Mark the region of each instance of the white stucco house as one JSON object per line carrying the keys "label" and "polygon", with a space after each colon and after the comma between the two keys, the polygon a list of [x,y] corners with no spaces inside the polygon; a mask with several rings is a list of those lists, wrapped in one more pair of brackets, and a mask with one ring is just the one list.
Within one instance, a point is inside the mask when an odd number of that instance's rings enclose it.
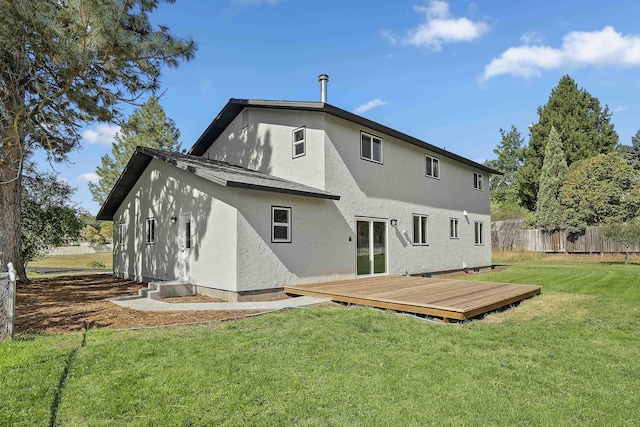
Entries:
{"label": "white stucco house", "polygon": [[324,102],[301,102],[231,99],[185,155],[138,147],[99,213],[97,219],[114,221],[114,275],[143,281],[180,279],[196,285],[197,292],[234,300],[272,296],[286,285],[374,275],[421,274],[491,266],[489,175],[500,172]]}

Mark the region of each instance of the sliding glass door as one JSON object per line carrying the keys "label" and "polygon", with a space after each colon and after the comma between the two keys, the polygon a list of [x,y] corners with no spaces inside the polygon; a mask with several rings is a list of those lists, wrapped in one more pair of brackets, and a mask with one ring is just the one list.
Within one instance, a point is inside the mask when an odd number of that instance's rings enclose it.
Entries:
{"label": "sliding glass door", "polygon": [[356,226],[357,237],[356,248],[356,274],[359,276],[379,274],[385,274],[387,263],[387,224],[386,220],[365,219],[356,219]]}

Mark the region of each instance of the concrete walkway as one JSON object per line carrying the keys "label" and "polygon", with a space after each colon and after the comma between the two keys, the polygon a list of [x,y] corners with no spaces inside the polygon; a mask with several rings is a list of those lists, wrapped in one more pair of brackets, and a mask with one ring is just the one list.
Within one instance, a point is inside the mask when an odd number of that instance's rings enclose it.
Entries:
{"label": "concrete walkway", "polygon": [[329,299],[305,296],[272,301],[252,302],[226,302],[204,303],[169,303],[144,297],[135,296],[108,299],[108,301],[121,306],[140,311],[207,311],[211,310],[224,311],[247,310],[272,310],[306,306],[332,301]]}

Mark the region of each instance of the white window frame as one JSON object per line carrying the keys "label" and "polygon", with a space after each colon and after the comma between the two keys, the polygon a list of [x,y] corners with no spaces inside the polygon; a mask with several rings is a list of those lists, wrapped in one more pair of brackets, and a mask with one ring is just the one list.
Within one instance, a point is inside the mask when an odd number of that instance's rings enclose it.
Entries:
{"label": "white window frame", "polygon": [[[271,206],[271,243],[292,243],[292,207],[275,206]],[[278,211],[287,211],[287,223],[275,222],[275,212]],[[287,238],[275,238],[275,226],[281,227],[285,227],[287,230]]]}
{"label": "white window frame", "polygon": [[[301,157],[306,155],[306,128],[305,126],[292,130],[292,158],[296,158]],[[295,140],[296,133],[302,131],[302,138],[299,142]],[[302,145],[302,151],[300,154],[296,154],[296,147]]]}
{"label": "white window frame", "polygon": [[483,191],[483,176],[481,173],[475,172],[474,173],[474,189],[479,191]]}
{"label": "white window frame", "polygon": [[243,110],[241,115],[242,125],[242,129],[244,129],[248,128],[249,124],[249,111],[250,110],[247,109]]}
{"label": "white window frame", "polygon": [[480,246],[484,245],[484,223],[481,221],[474,221],[474,234],[475,244],[476,246]]}
{"label": "white window frame", "polygon": [[[412,242],[414,246],[425,246],[429,245],[429,216],[424,214],[412,214],[412,223],[413,237]],[[415,222],[417,217],[418,219],[418,234],[416,237],[416,231]],[[422,219],[426,219],[426,230],[424,230],[423,225]]]}
{"label": "white window frame", "polygon": [[[425,176],[428,177],[436,179],[440,179],[440,170],[439,159],[435,157],[429,155],[425,155]],[[430,164],[431,162],[431,174],[429,174],[428,167],[429,162]],[[433,166],[436,165],[435,167]],[[436,173],[433,172],[435,171]]]}
{"label": "white window frame", "polygon": [[450,218],[450,228],[449,226],[450,232],[450,239],[459,239],[459,219],[457,218]]}
{"label": "white window frame", "polygon": [[126,225],[123,221],[119,223],[118,232],[118,241],[119,245],[124,246],[125,242],[126,234]]}
{"label": "white window frame", "polygon": [[146,219],[145,238],[145,240],[147,245],[152,245],[156,243],[156,225],[157,225],[155,217],[150,217]]}
{"label": "white window frame", "polygon": [[[360,153],[361,159],[379,164],[383,164],[383,139],[380,137],[362,131],[360,141]],[[370,138],[370,149],[371,157],[365,157],[362,150],[363,144],[363,136]],[[378,140],[380,144],[380,159],[378,160],[374,159],[374,140]]]}

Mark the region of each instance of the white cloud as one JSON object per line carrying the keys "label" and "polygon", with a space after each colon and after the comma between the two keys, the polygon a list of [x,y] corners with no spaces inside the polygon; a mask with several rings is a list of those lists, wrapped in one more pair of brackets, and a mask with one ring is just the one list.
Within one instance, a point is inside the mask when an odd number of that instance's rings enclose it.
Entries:
{"label": "white cloud", "polygon": [[475,158],[477,159],[473,159],[473,161],[480,164],[484,164],[487,160],[486,158]]}
{"label": "white cloud", "polygon": [[358,114],[362,114],[376,107],[388,104],[388,101],[384,101],[380,99],[375,99],[373,100],[361,105],[354,109],[354,113]]}
{"label": "white cloud", "polygon": [[97,174],[93,173],[84,173],[82,174],[76,178],[77,181],[81,183],[92,183],[96,184],[98,183],[100,178]]}
{"label": "white cloud", "polygon": [[393,43],[400,43],[413,45],[420,48],[424,48],[435,51],[440,51],[443,44],[454,42],[470,42],[477,39],[490,30],[489,24],[479,21],[473,21],[465,17],[460,18],[456,18],[451,15],[448,2],[438,0],[434,0],[429,2],[427,6],[414,6],[414,11],[425,14],[425,22],[408,31],[405,37],[397,36],[387,31],[382,31],[379,33]]}
{"label": "white cloud", "polygon": [[94,144],[109,145],[113,143],[114,139],[121,129],[120,126],[112,126],[105,124],[100,124],[94,129],[87,129],[81,133],[82,139],[90,144]]}
{"label": "white cloud", "polygon": [[564,36],[561,48],[555,48],[548,46],[521,46],[509,48],[498,57],[494,59],[486,66],[481,80],[487,80],[498,75],[509,74],[524,77],[540,76],[543,71],[564,67],[582,67],[592,65],[640,66],[640,36],[634,35],[623,35],[615,31],[614,27],[608,26],[601,31],[585,32],[573,31]]}
{"label": "white cloud", "polygon": [[532,32],[527,32],[523,34],[520,38],[521,43],[525,45],[540,45],[542,44],[544,40],[544,36],[540,33],[535,31],[530,31]]}
{"label": "white cloud", "polygon": [[627,108],[621,105],[618,106],[612,111],[617,112],[625,111],[626,109]]}

